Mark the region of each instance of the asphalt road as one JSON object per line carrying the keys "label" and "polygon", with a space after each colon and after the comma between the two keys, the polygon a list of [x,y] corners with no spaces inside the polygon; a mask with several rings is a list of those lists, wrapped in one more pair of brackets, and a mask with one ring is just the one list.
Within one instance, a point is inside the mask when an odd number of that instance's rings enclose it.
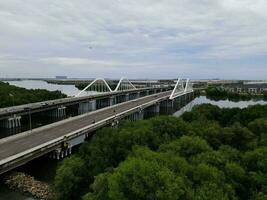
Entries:
{"label": "asphalt road", "polygon": [[81,116],[73,117],[71,121],[68,119],[61,121],[58,125],[53,127],[53,124],[45,126],[39,131],[33,131],[33,133],[26,134],[25,136],[17,138],[11,141],[8,141],[0,140],[0,161],[4,159],[17,154],[23,152],[32,148],[50,141],[87,126],[93,123],[93,121],[97,122],[105,119],[114,115],[115,114],[119,114],[130,109],[143,104],[148,103],[154,100],[159,100],[164,97],[168,97],[171,93],[171,91],[166,91],[168,92],[164,92],[148,96],[131,101],[116,105],[112,107],[98,110],[94,112]]}

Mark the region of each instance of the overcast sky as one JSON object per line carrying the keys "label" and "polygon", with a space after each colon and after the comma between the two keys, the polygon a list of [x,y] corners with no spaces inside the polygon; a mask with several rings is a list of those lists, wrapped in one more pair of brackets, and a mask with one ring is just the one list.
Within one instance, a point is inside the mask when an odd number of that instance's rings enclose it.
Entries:
{"label": "overcast sky", "polygon": [[102,77],[117,78],[121,76],[132,78],[172,78],[180,76],[194,78],[257,79],[267,79],[267,0],[261,0],[23,0],[0,0],[0,77],[53,77],[57,75],[66,75],[70,77]]}

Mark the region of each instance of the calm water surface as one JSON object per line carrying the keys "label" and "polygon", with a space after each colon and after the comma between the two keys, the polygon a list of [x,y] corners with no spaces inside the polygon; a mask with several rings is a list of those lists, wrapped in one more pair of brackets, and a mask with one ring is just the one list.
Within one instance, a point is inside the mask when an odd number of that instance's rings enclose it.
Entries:
{"label": "calm water surface", "polygon": [[[79,93],[81,91],[74,86],[76,85],[63,85],[47,83],[46,81],[36,80],[23,80],[21,81],[5,81],[7,82],[11,85],[16,85],[14,86],[22,87],[28,89],[45,89],[49,91],[54,91],[58,90],[67,95],[68,96],[73,96]],[[90,92],[84,92],[80,95],[82,96],[89,95],[94,93],[96,92],[92,92],[88,91]]]}
{"label": "calm water surface", "polygon": [[207,103],[218,106],[221,108],[244,108],[249,106],[258,104],[263,105],[267,104],[267,101],[259,100],[240,101],[236,102],[227,100],[222,100],[216,101],[208,99],[206,96],[201,96],[196,98],[188,104],[178,111],[174,113],[174,115],[179,117],[180,116],[185,112],[187,111],[187,112],[191,111],[194,106],[202,104]]}

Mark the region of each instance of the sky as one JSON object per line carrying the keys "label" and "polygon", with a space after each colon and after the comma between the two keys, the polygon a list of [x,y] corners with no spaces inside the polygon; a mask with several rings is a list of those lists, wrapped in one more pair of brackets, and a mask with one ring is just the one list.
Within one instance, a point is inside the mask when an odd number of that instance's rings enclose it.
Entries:
{"label": "sky", "polygon": [[261,0],[111,0],[0,0],[0,77],[31,77],[53,77],[57,75],[64,75],[75,78],[91,78],[95,77],[118,78],[122,76],[130,78],[167,78],[188,77],[194,79],[202,78],[241,79],[267,79],[267,0]]}

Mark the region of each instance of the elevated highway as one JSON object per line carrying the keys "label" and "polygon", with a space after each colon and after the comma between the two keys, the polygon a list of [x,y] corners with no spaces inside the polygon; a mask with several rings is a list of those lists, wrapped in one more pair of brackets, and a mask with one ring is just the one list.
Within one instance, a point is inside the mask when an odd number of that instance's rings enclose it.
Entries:
{"label": "elevated highway", "polygon": [[155,115],[159,114],[161,107],[174,107],[175,102],[181,106],[181,102],[187,103],[193,99],[193,90],[186,88],[179,87],[179,83],[178,82],[173,91],[170,90],[148,95],[143,97],[139,97],[135,99],[112,105],[74,117],[69,118],[49,125],[44,126],[12,136],[0,139],[0,175],[26,163],[34,159],[47,154],[56,159],[59,159],[71,154],[71,150],[73,146],[80,144],[94,131],[105,126],[116,126],[121,119],[131,116],[133,120],[143,119],[146,113],[151,113]]}

